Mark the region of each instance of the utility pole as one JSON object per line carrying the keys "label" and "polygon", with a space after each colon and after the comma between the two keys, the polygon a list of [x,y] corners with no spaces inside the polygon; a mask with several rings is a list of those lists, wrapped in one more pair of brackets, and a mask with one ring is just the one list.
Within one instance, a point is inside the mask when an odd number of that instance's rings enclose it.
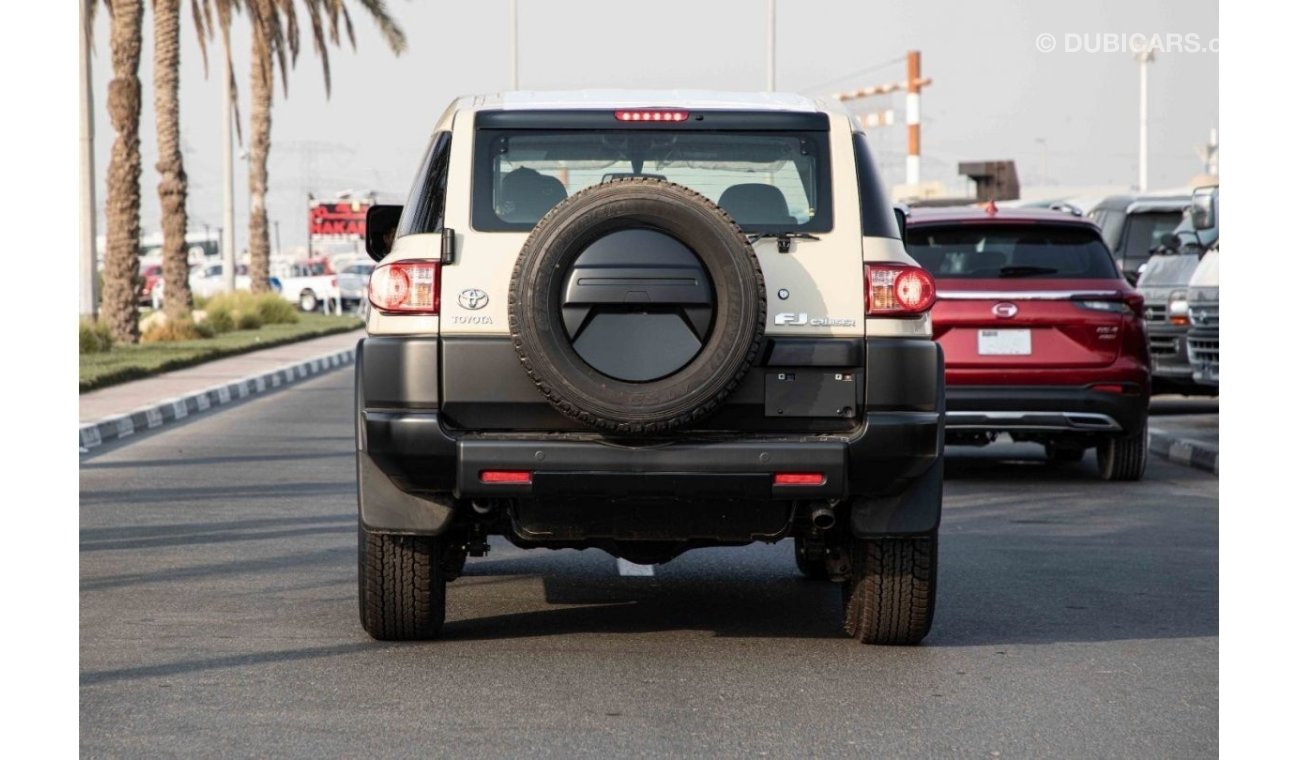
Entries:
{"label": "utility pole", "polygon": [[768,0],[768,46],[767,91],[774,92],[776,87],[776,0]]}
{"label": "utility pole", "polygon": [[1138,160],[1139,167],[1138,192],[1146,192],[1148,188],[1148,64],[1154,60],[1155,54],[1154,49],[1148,48],[1138,53],[1136,59],[1139,65],[1139,137]]}
{"label": "utility pole", "polygon": [[511,77],[511,90],[519,90],[519,77],[518,62],[519,58],[518,41],[518,0],[510,0]]}
{"label": "utility pole", "polygon": [[223,121],[222,125],[223,169],[223,222],[221,246],[223,270],[223,284],[226,291],[233,292],[235,288],[236,255],[234,194],[233,99],[232,85],[233,81],[233,66],[228,49],[225,56],[225,75],[223,79]]}
{"label": "utility pole", "polygon": [[[906,159],[906,184],[915,186],[920,184],[921,135],[920,131],[921,113],[921,90],[932,84],[932,79],[921,76],[921,55],[919,51],[909,51],[906,56],[907,74],[905,81],[891,83],[833,94],[835,98],[843,102],[888,94],[902,90],[906,92],[906,121],[908,132],[908,151]],[[877,126],[881,124],[893,124],[892,111],[882,111],[870,115],[862,121],[869,126]]]}
{"label": "utility pole", "polygon": [[93,139],[94,135],[90,45],[93,34],[93,26],[86,8],[87,2],[79,2],[81,35],[80,46],[80,105],[81,217],[81,234],[79,264],[79,314],[92,319],[96,316],[98,300],[97,251],[95,187]]}

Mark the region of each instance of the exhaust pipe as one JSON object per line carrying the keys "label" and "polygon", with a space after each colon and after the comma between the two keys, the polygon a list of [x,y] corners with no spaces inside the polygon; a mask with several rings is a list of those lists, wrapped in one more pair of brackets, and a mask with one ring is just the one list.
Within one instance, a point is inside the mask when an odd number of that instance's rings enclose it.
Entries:
{"label": "exhaust pipe", "polygon": [[821,505],[811,510],[810,515],[810,519],[814,527],[820,530],[826,531],[834,527],[836,520],[834,512],[828,505]]}
{"label": "exhaust pipe", "polygon": [[495,510],[496,504],[493,500],[481,499],[475,499],[471,501],[471,507],[474,512],[482,517],[490,514]]}

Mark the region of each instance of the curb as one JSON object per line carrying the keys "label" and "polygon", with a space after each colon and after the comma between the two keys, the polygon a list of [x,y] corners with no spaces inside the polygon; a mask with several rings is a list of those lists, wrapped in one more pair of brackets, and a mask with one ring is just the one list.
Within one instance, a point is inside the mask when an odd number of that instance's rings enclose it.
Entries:
{"label": "curb", "polygon": [[1187,439],[1180,438],[1158,429],[1151,429],[1150,436],[1149,451],[1154,454],[1171,462],[1212,473],[1218,477],[1219,471],[1219,456],[1217,447]]}
{"label": "curb", "polygon": [[139,431],[155,429],[207,410],[270,391],[352,364],[355,360],[355,347],[284,366],[270,372],[255,375],[156,403],[126,414],[109,417],[81,425],[79,429],[79,445],[83,453],[99,446],[126,438]]}

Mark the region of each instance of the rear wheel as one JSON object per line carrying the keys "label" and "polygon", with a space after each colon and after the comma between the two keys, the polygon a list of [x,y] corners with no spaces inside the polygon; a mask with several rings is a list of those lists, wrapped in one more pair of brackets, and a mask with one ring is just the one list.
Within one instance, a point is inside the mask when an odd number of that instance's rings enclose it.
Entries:
{"label": "rear wheel", "polygon": [[393,641],[436,639],[441,631],[445,616],[445,578],[442,565],[444,549],[442,539],[425,536],[410,536],[373,533],[359,526],[359,583],[360,617],[364,629],[375,639]]}
{"label": "rear wheel", "polygon": [[305,312],[315,312],[319,306],[319,300],[314,292],[310,290],[305,290],[300,293],[299,304],[299,308]]}
{"label": "rear wheel", "polygon": [[829,579],[823,555],[819,552],[815,555],[810,555],[805,540],[801,537],[795,537],[795,556],[797,568],[803,576],[811,580],[823,581]]}
{"label": "rear wheel", "polygon": [[1102,478],[1111,481],[1137,481],[1143,477],[1147,458],[1148,445],[1147,424],[1144,420],[1139,432],[1133,435],[1112,437],[1102,442],[1097,449],[1097,461]]}
{"label": "rear wheel", "polygon": [[929,633],[934,613],[937,569],[937,530],[927,535],[909,538],[855,539],[850,540],[851,578],[843,586],[845,631],[863,644],[897,645],[915,645]]}

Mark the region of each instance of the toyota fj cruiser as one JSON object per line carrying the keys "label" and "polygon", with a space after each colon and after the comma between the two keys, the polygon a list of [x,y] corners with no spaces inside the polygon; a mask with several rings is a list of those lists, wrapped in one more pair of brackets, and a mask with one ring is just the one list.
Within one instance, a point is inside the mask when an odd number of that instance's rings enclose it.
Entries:
{"label": "toyota fj cruiser", "polygon": [[405,207],[375,206],[368,214],[367,249],[379,263],[370,280],[368,334],[357,350],[355,398],[359,510],[359,600],[362,625],[375,639],[434,639],[444,622],[445,587],[495,534],[527,548],[598,548],[638,564],[665,563],[688,549],[794,538],[797,566],[806,576],[843,583],[845,630],[863,643],[916,644],[928,633],[933,618],[943,471],[943,360],[929,325],[935,281],[904,252],[901,216],[886,201],[863,134],[842,106],[791,95],[663,92],[516,93],[459,99],[440,117]]}

